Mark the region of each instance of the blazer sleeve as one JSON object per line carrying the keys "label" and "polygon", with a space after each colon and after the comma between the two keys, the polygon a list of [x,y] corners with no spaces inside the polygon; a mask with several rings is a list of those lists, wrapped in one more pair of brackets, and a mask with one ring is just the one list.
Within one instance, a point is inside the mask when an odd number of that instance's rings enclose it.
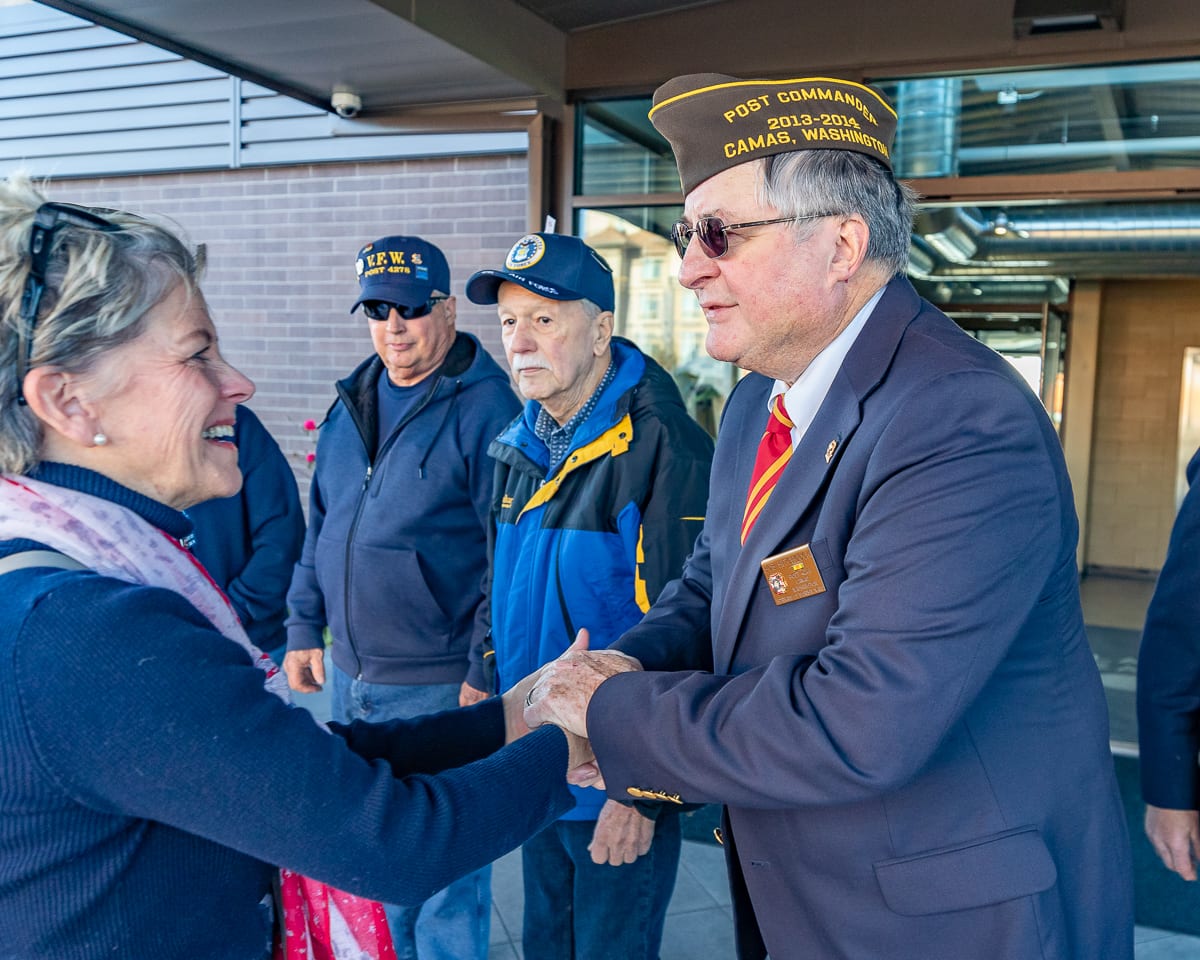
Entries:
{"label": "blazer sleeve", "polygon": [[[845,578],[838,586],[835,613],[795,646],[819,654],[778,655],[735,676],[653,672],[619,674],[600,685],[588,709],[588,730],[611,796],[623,796],[627,786],[651,784],[680,794],[683,800],[775,809],[863,800],[904,784],[914,778],[1002,663],[1054,570],[1074,560],[1075,521],[1058,450],[1035,397],[997,372],[965,371],[943,375],[899,398],[871,449],[844,556]],[[672,624],[672,636],[696,618],[696,591],[668,591],[629,644],[635,654],[656,624]]]}
{"label": "blazer sleeve", "polygon": [[1166,556],[1148,609],[1138,657],[1137,703],[1142,790],[1145,802],[1168,809],[1200,809],[1200,775],[1196,761],[1200,745],[1200,475],[1200,453],[1196,453],[1187,469],[1189,487],[1174,523]]}

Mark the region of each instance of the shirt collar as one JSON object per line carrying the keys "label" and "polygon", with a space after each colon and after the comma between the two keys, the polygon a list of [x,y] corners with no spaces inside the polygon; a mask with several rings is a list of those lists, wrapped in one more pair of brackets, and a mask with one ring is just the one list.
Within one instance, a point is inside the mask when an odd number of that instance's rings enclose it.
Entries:
{"label": "shirt collar", "polygon": [[886,289],[885,284],[867,301],[843,331],[815,357],[796,381],[790,387],[784,381],[776,380],[768,398],[768,409],[772,406],[777,395],[783,394],[788,415],[793,422],[791,434],[793,448],[798,444],[817,413],[833,381],[845,358]]}
{"label": "shirt collar", "polygon": [[564,458],[570,449],[574,433],[588,419],[605,389],[613,382],[616,372],[616,364],[611,359],[598,385],[586,402],[567,422],[560,427],[557,422],[546,410],[543,406],[539,408],[534,427],[535,434],[546,446],[549,452],[548,476]]}

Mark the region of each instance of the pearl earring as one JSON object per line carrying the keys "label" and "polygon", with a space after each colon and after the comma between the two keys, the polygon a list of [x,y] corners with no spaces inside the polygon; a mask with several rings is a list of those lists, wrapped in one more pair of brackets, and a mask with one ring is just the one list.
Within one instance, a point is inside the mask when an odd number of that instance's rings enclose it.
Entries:
{"label": "pearl earring", "polygon": [[103,432],[97,432],[92,439],[95,446],[102,446],[108,443],[108,438]]}

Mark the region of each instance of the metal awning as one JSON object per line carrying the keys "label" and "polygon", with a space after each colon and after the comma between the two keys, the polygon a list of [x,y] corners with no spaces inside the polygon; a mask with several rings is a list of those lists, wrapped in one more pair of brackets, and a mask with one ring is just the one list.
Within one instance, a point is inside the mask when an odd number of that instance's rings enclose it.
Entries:
{"label": "metal awning", "polygon": [[729,0],[607,0],[603,4],[588,0],[487,0],[265,0],[42,0],[45,4],[262,85],[299,100],[328,109],[335,91],[348,91],[361,99],[363,117],[441,106],[544,99],[560,103],[566,99],[566,60],[571,36],[597,28]]}

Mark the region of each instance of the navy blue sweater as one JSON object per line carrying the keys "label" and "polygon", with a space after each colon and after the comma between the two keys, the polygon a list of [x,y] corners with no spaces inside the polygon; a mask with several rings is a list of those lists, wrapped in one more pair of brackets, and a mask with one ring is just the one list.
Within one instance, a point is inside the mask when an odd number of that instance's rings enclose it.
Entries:
{"label": "navy blue sweater", "polygon": [[[337,728],[331,737],[303,710],[289,708],[263,688],[263,675],[240,646],[222,637],[189,603],[170,591],[123,583],[94,573],[36,568],[4,574],[0,621],[0,957],[4,960],[139,960],[261,960],[268,955],[268,897],[275,864],[288,866],[348,890],[390,902],[416,905],[452,879],[486,864],[564,812],[573,803],[563,780],[568,751],[561,732],[545,728],[502,750],[503,716],[497,700],[417,720]],[[35,473],[42,480],[87,490],[130,507],[174,536],[188,532],[187,518],[86,470],[46,464]],[[0,542],[0,556],[29,547],[28,541]]]}

